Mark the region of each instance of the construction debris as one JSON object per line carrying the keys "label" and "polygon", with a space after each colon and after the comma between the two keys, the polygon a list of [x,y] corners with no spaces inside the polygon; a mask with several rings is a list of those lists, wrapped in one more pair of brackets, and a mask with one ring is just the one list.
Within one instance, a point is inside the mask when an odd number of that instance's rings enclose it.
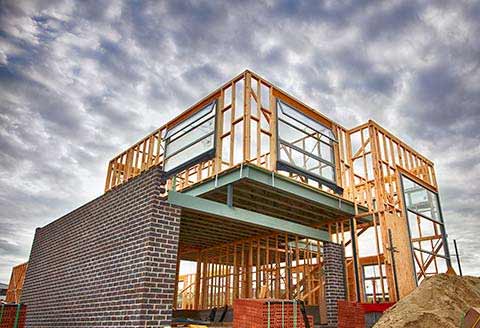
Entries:
{"label": "construction debris", "polygon": [[461,277],[453,275],[441,274],[425,279],[420,286],[409,295],[401,300],[394,306],[385,312],[374,328],[392,328],[401,327],[430,328],[449,327],[456,328],[460,326],[467,311],[474,306],[480,306],[480,278],[469,276]]}

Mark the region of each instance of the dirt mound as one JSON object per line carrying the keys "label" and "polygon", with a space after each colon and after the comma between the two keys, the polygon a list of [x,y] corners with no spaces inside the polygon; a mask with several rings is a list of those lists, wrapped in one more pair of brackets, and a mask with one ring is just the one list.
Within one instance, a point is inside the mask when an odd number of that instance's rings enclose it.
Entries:
{"label": "dirt mound", "polygon": [[374,328],[389,328],[404,327],[427,328],[453,327],[458,328],[465,313],[472,306],[480,307],[480,278],[468,276],[463,277],[441,274],[429,278],[423,281],[418,288],[391,308],[385,312]]}

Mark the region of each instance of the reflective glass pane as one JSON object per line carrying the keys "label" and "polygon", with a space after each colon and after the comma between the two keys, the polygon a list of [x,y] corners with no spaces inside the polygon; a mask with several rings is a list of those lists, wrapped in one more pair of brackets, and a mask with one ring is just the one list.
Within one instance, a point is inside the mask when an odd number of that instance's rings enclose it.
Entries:
{"label": "reflective glass pane", "polygon": [[287,104],[280,101],[278,101],[278,108],[280,109],[278,114],[280,118],[284,118],[286,116],[304,124],[305,126],[310,128],[327,136],[332,139],[335,139],[333,132],[329,128],[314,120],[306,116]]}
{"label": "reflective glass pane", "polygon": [[329,180],[334,181],[334,171],[333,167],[326,165],[324,165],[321,169],[321,176]]}
{"label": "reflective glass pane", "polygon": [[294,143],[309,135],[297,129],[287,124],[282,121],[278,121],[278,132],[281,139],[289,143]]}
{"label": "reflective glass pane", "polygon": [[331,130],[314,120],[309,118],[292,107],[280,101],[277,101],[278,111],[278,135],[280,144],[279,159],[282,161],[309,173],[326,179],[335,182],[335,162],[333,148],[333,134]]}
{"label": "reflective glass pane", "polygon": [[165,171],[169,171],[183,164],[199,155],[203,154],[209,150],[213,149],[214,143],[214,134],[208,136],[194,144],[182,151],[168,158],[165,163]]}
{"label": "reflective glass pane", "polygon": [[419,221],[418,216],[411,212],[407,212],[409,226],[410,230],[411,238],[416,238],[420,237],[419,228]]}
{"label": "reflective glass pane", "polygon": [[438,204],[438,196],[434,193],[411,180],[403,176],[402,175],[402,180],[404,189],[404,193],[406,205],[407,208],[437,221],[441,221],[441,219]]}
{"label": "reflective glass pane", "polygon": [[196,113],[175,126],[167,130],[165,145],[166,149],[165,154],[165,171],[170,171],[204,153],[214,148],[215,119],[216,99]]}
{"label": "reflective glass pane", "polygon": [[216,118],[212,117],[197,127],[183,134],[179,133],[179,137],[177,138],[172,137],[173,141],[168,140],[168,145],[166,151],[166,156],[168,157],[185,147],[193,143],[197,140],[205,136],[210,133],[213,133],[215,129],[215,119]]}
{"label": "reflective glass pane", "polygon": [[321,142],[319,143],[320,149],[320,157],[332,163],[334,162],[333,155],[333,148],[331,145]]}
{"label": "reflective glass pane", "polygon": [[315,156],[334,164],[333,153],[333,147],[329,144],[323,143],[319,137],[319,133],[315,132],[308,134],[301,131],[279,120],[279,136],[281,140],[294,146],[299,148],[305,152],[309,155]]}
{"label": "reflective glass pane", "polygon": [[168,138],[181,131],[181,130],[189,128],[191,126],[195,126],[195,124],[203,121],[203,117],[211,116],[215,116],[216,101],[215,101],[207,105],[206,106],[198,112],[191,116],[186,119],[180,123],[171,128],[167,130],[166,138]]}
{"label": "reflective glass pane", "polygon": [[334,181],[334,171],[333,167],[323,162],[318,159],[307,154],[299,151],[285,144],[280,144],[280,160],[281,160],[293,166],[312,174],[325,178],[329,180]]}

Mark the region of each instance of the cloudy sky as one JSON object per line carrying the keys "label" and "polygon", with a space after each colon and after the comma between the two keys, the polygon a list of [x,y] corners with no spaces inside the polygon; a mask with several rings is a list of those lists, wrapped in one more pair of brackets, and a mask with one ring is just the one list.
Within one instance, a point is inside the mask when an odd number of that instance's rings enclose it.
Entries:
{"label": "cloudy sky", "polygon": [[27,260],[35,228],[46,224],[101,194],[108,160],[244,69],[251,69],[345,126],[352,127],[372,118],[399,136],[436,163],[449,239],[458,239],[465,273],[480,275],[480,166],[480,3],[455,1],[410,2],[338,1],[299,3],[292,1],[261,1],[225,3],[212,1],[185,2],[55,1],[0,1],[0,282],[8,282],[11,266]]}

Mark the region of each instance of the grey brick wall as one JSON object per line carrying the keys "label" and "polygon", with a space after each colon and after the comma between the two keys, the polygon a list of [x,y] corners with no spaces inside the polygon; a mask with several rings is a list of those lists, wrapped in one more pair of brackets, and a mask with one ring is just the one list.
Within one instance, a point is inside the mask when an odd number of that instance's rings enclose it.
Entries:
{"label": "grey brick wall", "polygon": [[337,327],[338,321],[338,306],[337,301],[346,299],[344,259],[344,249],[341,244],[338,244],[330,242],[323,242],[324,258],[325,286],[326,301],[327,305],[327,319],[329,327]]}
{"label": "grey brick wall", "polygon": [[180,220],[180,209],[170,206],[160,195],[163,189],[160,169],[152,169],[42,228],[37,229],[31,252],[22,299],[27,305],[27,327],[160,327],[170,323],[173,299]]}

